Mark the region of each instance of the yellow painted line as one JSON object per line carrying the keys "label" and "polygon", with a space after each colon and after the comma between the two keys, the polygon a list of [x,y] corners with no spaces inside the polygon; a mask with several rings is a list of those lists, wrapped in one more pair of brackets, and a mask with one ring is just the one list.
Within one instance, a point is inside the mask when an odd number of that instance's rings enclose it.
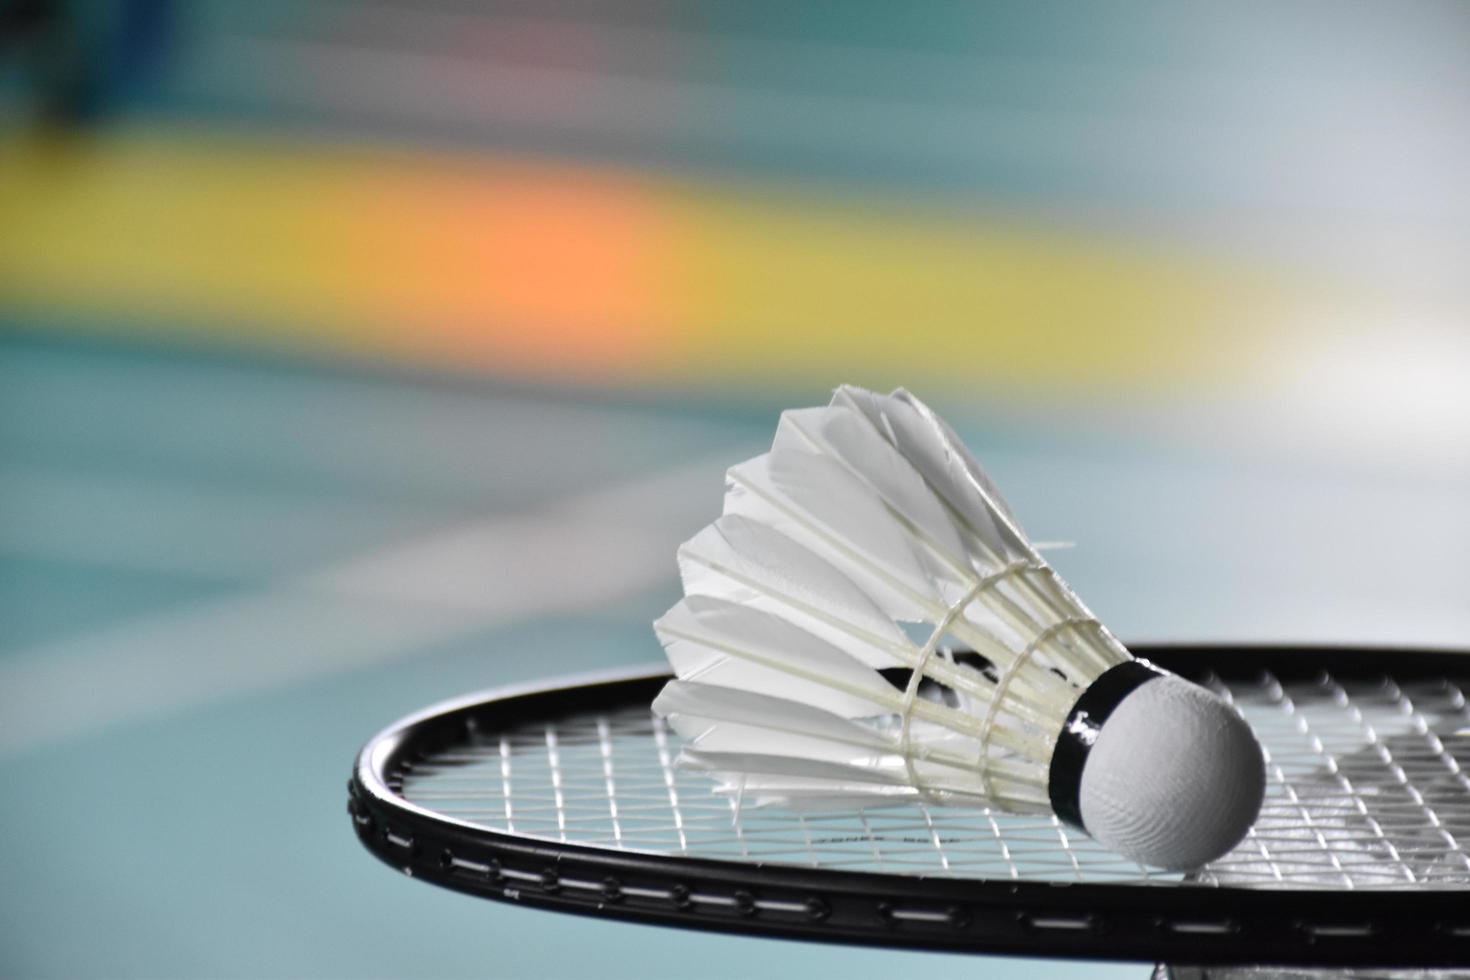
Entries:
{"label": "yellow painted line", "polygon": [[198,337],[399,358],[516,374],[586,377],[614,383],[706,379],[857,381],[882,386],[919,380],[1021,387],[1165,388],[1222,379],[1253,362],[1269,332],[1290,316],[1296,299],[1269,276],[1098,238],[1000,222],[979,213],[941,213],[932,206],[830,191],[682,179],[505,155],[460,154],[185,133],[124,131],[83,142],[13,144],[0,155],[0,299],[11,310],[71,315]]}
{"label": "yellow painted line", "polygon": [[438,158],[316,147],[159,137],[126,137],[80,146],[34,145],[0,159],[0,213],[9,229],[0,241],[0,297],[22,307],[157,319],[161,330],[238,332],[244,323],[263,340],[528,369],[563,367],[615,372],[645,357],[672,320],[658,305],[667,272],[658,266],[672,253],[649,190],[635,179],[507,162]]}
{"label": "yellow painted line", "polygon": [[1170,386],[1221,377],[1250,363],[1260,343],[1262,308],[1284,306],[1289,298],[1270,279],[1091,238],[1046,232],[969,215],[942,216],[896,205],[814,203],[802,199],[747,201],[731,194],[691,198],[685,222],[696,243],[688,251],[688,279],[703,302],[701,329],[679,337],[684,358],[699,369],[731,375],[807,373],[824,365],[837,365],[839,374],[883,388],[916,377],[1001,386],[1087,387]]}

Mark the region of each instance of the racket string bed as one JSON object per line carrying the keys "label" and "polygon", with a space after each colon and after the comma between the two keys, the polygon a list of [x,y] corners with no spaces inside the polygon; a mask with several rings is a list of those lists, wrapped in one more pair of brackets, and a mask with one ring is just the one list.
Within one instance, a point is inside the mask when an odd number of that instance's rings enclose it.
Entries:
{"label": "racket string bed", "polygon": [[911,797],[901,805],[861,810],[801,809],[720,790],[708,774],[678,764],[684,747],[675,729],[647,709],[668,674],[645,670],[474,695],[428,709],[385,729],[359,752],[348,791],[352,828],[365,847],[398,872],[472,895],[557,910],[760,935],[1026,955],[1105,957],[1187,963],[1462,966],[1470,963],[1470,714],[1465,695],[1470,653],[1287,647],[1144,647],[1140,654],[1215,691],[1250,723],[1268,758],[1269,788],[1259,821],[1235,850],[1192,873],[1162,872],[1131,863],[1046,814],[1020,814]]}
{"label": "racket string bed", "polygon": [[1441,679],[1416,685],[1333,678],[1286,682],[1267,673],[1253,681],[1208,679],[1208,686],[1232,700],[1252,724],[1268,752],[1271,783],[1258,825],[1236,851],[1199,872],[1184,876],[1155,872],[1117,857],[1083,836],[1068,834],[1052,817],[918,803],[851,813],[792,812],[783,808],[739,806],[712,794],[707,776],[677,768],[678,737],[640,706],[487,733],[470,730],[464,740],[424,757],[400,775],[406,800],[458,820],[517,835],[625,851],[930,876],[1090,883],[1340,889],[1461,888],[1470,882],[1470,795],[1463,766],[1470,762],[1470,722],[1460,688]]}
{"label": "racket string bed", "polygon": [[1391,681],[1345,683],[1325,674],[1318,681],[1285,686],[1270,676],[1244,695],[1246,711],[1271,756],[1272,785],[1263,812],[1246,844],[1208,870],[1207,877],[1215,884],[1321,888],[1460,888],[1470,881],[1456,830],[1470,829],[1470,796],[1458,781],[1461,766],[1451,746],[1466,754],[1465,737],[1449,734],[1466,728],[1463,697],[1447,680],[1428,681],[1411,690]]}

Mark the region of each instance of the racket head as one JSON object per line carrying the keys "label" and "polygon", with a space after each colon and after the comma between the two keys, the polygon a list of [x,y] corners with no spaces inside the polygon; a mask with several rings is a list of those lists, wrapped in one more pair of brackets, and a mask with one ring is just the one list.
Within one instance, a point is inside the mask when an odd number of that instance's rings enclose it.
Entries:
{"label": "racket head", "polygon": [[1229,696],[1252,724],[1268,755],[1268,799],[1253,834],[1227,857],[1190,875],[1163,874],[1128,863],[1056,820],[914,804],[857,814],[796,814],[783,810],[742,808],[712,793],[709,778],[673,767],[679,740],[647,707],[669,676],[662,666],[474,694],[432,707],[390,726],[362,748],[349,785],[349,811],[360,841],[381,860],[409,875],[476,896],[563,911],[695,928],[850,943],[1013,954],[1191,962],[1444,966],[1470,963],[1470,781],[1470,707],[1470,655],[1462,652],[1276,647],[1136,646],[1133,652]]}

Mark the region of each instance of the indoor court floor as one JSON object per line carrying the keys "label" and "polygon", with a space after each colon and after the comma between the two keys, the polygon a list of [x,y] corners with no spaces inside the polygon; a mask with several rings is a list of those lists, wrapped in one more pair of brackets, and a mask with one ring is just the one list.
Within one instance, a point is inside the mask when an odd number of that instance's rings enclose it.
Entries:
{"label": "indoor court floor", "polygon": [[[0,348],[0,500],[0,779],[4,785],[4,974],[18,976],[685,976],[692,961],[703,975],[971,976],[981,965],[967,957],[853,949],[693,933],[569,917],[481,902],[401,878],[363,851],[349,827],[343,786],[356,748],[381,726],[432,701],[507,683],[659,660],[648,622],[676,597],[673,547],[718,510],[723,466],[761,450],[776,410],[610,400],[395,372],[10,334]],[[1056,431],[996,429],[972,411],[964,430],[1038,537],[1080,540],[1053,560],[1123,638],[1452,643],[1470,634],[1470,619],[1451,600],[1467,530],[1462,483],[1438,488],[1360,485],[1328,471],[1250,460],[1219,463],[1142,441],[1100,452]],[[1430,588],[1317,557],[1335,530],[1382,506],[1386,497],[1406,501],[1395,534]],[[1140,977],[1143,966],[1035,962],[1027,975]]]}

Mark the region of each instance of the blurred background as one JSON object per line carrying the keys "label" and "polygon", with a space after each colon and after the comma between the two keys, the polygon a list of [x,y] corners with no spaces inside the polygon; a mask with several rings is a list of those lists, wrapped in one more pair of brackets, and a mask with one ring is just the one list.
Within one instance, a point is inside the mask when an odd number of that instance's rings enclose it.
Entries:
{"label": "blurred background", "polygon": [[[343,785],[356,748],[381,726],[427,702],[500,683],[659,659],[647,622],[676,597],[673,547],[718,512],[723,467],[762,450],[781,407],[821,403],[836,383],[910,387],[953,419],[1036,537],[1077,542],[1053,560],[1121,638],[1467,646],[1470,629],[1470,7],[1457,3],[669,3],[0,1],[0,839],[0,976],[970,976],[1003,963],[678,933],[488,905],[397,878],[360,850],[349,829]],[[1038,964],[1038,975],[1142,977],[1143,965]]]}

